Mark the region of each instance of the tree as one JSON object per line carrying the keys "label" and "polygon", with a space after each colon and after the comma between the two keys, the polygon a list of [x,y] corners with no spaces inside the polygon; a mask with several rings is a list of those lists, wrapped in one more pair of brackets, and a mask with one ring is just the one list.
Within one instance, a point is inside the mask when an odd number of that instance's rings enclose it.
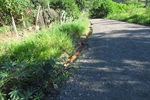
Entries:
{"label": "tree", "polygon": [[65,10],[67,12],[67,16],[75,18],[78,18],[80,14],[80,11],[77,4],[76,4],[75,0],[50,0],[50,4],[51,8],[56,9]]}
{"label": "tree", "polygon": [[[3,15],[4,15],[10,18],[12,23],[12,25],[17,37],[19,36],[17,30],[15,21],[16,20],[21,16],[22,19],[24,17],[22,17],[24,14],[24,12],[29,5],[30,4],[30,0],[0,0],[0,11],[2,11]],[[16,19],[14,17],[14,15],[17,16]]]}

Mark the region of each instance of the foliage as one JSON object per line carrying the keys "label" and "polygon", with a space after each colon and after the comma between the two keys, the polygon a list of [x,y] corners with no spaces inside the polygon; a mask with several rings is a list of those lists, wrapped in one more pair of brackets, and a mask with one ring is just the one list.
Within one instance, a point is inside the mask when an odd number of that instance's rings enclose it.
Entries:
{"label": "foliage", "polygon": [[[88,26],[87,27],[88,23],[88,19],[84,18],[86,19],[80,18],[82,19],[75,20],[74,23],[70,22],[64,23],[66,24],[61,25],[60,30],[63,32],[67,33],[69,36],[71,34],[72,35],[76,34],[74,35],[79,36],[81,36],[83,32],[84,33],[86,31]],[[83,22],[84,20],[84,24]],[[75,36],[71,36],[73,37]]]}
{"label": "foliage", "polygon": [[[76,19],[80,17],[82,10],[89,7],[86,0],[0,0],[0,26],[6,25],[10,25],[11,21],[10,14],[11,11],[14,18],[16,25],[21,26],[25,26],[23,27],[29,26],[35,24],[37,11],[38,11],[38,7],[39,5],[41,6],[41,10],[40,11],[45,23],[45,19],[48,18],[53,17],[53,15],[49,8],[54,10],[55,14],[54,12],[55,16],[57,14],[59,15],[54,17],[62,16],[61,15],[63,11],[65,11],[68,19],[69,16],[69,18],[72,17],[74,19]],[[52,20],[51,19],[47,19],[50,20]],[[54,20],[50,21],[52,22]]]}
{"label": "foliage", "polygon": [[88,8],[87,3],[89,2],[86,0],[75,0],[76,3],[81,11],[87,9]]}
{"label": "foliage", "polygon": [[75,0],[50,0],[50,2],[51,8],[55,9],[59,9],[64,10],[69,14],[66,14],[70,17],[76,18],[80,18],[79,17],[81,13],[79,9],[77,4],[76,4]]}
{"label": "foliage", "polygon": [[150,17],[149,19],[150,14],[130,14],[124,13],[126,14],[120,14],[119,16],[116,14],[110,15],[106,18],[112,19],[124,21],[134,23],[145,25],[146,25],[150,26]]}
{"label": "foliage", "polygon": [[[88,21],[89,20],[85,19],[84,18],[85,22],[81,22],[84,20],[80,19],[73,22],[69,22],[65,23],[60,26],[58,25],[56,26],[52,29],[47,29],[39,32],[34,35],[36,36],[31,36],[23,41],[17,42],[13,42],[6,44],[6,50],[1,55],[0,60],[4,62],[9,61],[21,62],[22,61],[34,61],[44,59],[48,59],[53,56],[53,57],[58,58],[63,53],[61,52],[65,52],[69,54],[72,54],[73,51],[72,51],[74,47],[72,43],[73,39],[77,39],[73,36],[75,36],[79,37],[87,29]],[[1,45],[0,47],[2,47]],[[73,34],[75,35],[72,35]]]}
{"label": "foliage", "polygon": [[127,3],[135,3],[139,1],[140,0],[112,0],[116,2]]}
{"label": "foliage", "polygon": [[[127,0],[129,1],[121,0],[94,0],[92,4],[94,5],[90,11],[90,17],[95,18],[107,18],[119,20],[130,22],[141,24],[148,25],[150,25],[150,20],[149,15],[150,17],[149,10],[150,12],[149,8],[144,8],[144,7],[142,3],[137,1],[138,0]],[[118,1],[116,2],[115,2],[113,1]],[[119,2],[120,3],[116,3],[118,2]]]}
{"label": "foliage", "polygon": [[[1,80],[0,81],[1,85],[0,87],[2,92],[1,93],[0,97],[6,99],[16,100],[25,99],[25,100],[38,98],[38,100],[42,99],[49,91],[55,91],[54,85],[56,84],[60,84],[62,80],[66,79],[67,77],[67,71],[65,71],[65,67],[58,63],[55,59],[52,58],[48,60],[43,60],[34,62],[30,64],[23,63],[17,64],[10,62],[5,63],[1,63],[1,69],[0,67],[1,72],[0,76]],[[5,95],[6,93],[7,95],[7,96]]]}
{"label": "foliage", "polygon": [[127,11],[126,6],[125,4],[121,4],[114,2],[111,0],[106,0],[104,1],[100,0],[97,4],[97,6],[94,6],[91,10],[91,15],[90,13],[91,17],[99,18],[97,17],[105,17],[109,15],[110,14],[115,13],[119,13],[125,11],[126,9]]}
{"label": "foliage", "polygon": [[[24,17],[25,12],[27,9],[25,8],[28,8],[30,3],[30,0],[1,0],[0,3],[0,13],[1,11],[0,16],[1,14],[0,18],[0,22],[2,22],[4,24],[8,24],[10,21],[10,12],[12,12],[15,17],[16,22],[20,23],[18,22],[22,17],[23,15]],[[31,4],[30,6],[32,6]]]}
{"label": "foliage", "polygon": [[130,3],[124,4],[115,2],[111,0],[106,0],[97,2],[96,1],[97,5],[92,8],[90,12],[91,12],[91,17],[99,18],[100,17],[101,18],[106,17],[111,14],[118,14],[128,12],[132,13],[131,12],[131,11],[134,12],[133,9],[137,8],[139,4],[140,3]]}
{"label": "foliage", "polygon": [[1,26],[0,29],[0,33],[4,32],[4,30]]}
{"label": "foliage", "polygon": [[[92,17],[96,17],[94,18],[102,17],[106,17],[113,14],[127,13],[125,12],[129,13],[133,13],[138,11],[136,10],[143,7],[143,6],[141,2],[138,2],[134,0],[131,1],[131,0],[126,1],[123,5],[123,3],[118,3],[113,1],[117,1],[115,0],[96,0],[97,1],[93,2],[94,5],[90,11],[91,18]],[[120,0],[123,2],[125,1]],[[120,2],[119,0],[118,2]],[[137,11],[134,11],[135,10]]]}
{"label": "foliage", "polygon": [[[150,17],[149,19],[150,14],[149,12],[149,8],[144,8],[138,7],[138,4],[122,4],[122,6],[123,10],[119,13],[110,13],[107,17],[107,18],[119,20],[124,21],[135,23],[140,24],[146,25],[150,25]],[[119,6],[121,7],[120,3]]]}
{"label": "foliage", "polygon": [[63,64],[65,59],[60,56],[65,53],[65,54],[72,55],[72,54],[80,36],[86,31],[88,24],[89,24],[88,19],[79,19],[72,22],[69,21],[60,25],[58,24],[60,23],[55,23],[53,24],[53,28],[35,32],[36,34],[32,35],[27,38],[25,38],[21,41],[16,41],[18,42],[13,41],[2,43],[0,43],[0,95],[0,99],[3,100],[23,100],[21,99],[30,100],[40,100],[42,99],[52,92],[55,94],[57,94],[58,89],[63,80],[67,79],[68,75],[68,73]]}
{"label": "foliage", "polygon": [[[57,93],[59,86],[62,82],[64,80],[68,77],[68,73],[64,65],[64,60],[67,58],[63,58],[62,55],[71,56],[74,52],[76,46],[79,41],[79,37],[86,31],[89,24],[88,18],[80,18],[82,10],[88,8],[87,1],[89,0],[0,0],[0,32],[8,31],[7,26],[10,27],[11,19],[13,14],[15,23],[17,24],[17,27],[21,27],[35,24],[38,8],[41,7],[39,11],[39,24],[43,18],[45,24],[45,18],[52,18],[52,10],[54,11],[54,15],[58,14],[58,22],[51,22],[55,20],[48,19],[53,27],[49,28],[45,27],[39,31],[36,31],[32,34],[27,37],[21,38],[22,40],[15,41],[13,40],[6,42],[0,42],[0,96],[0,100],[40,100],[47,96],[48,94]],[[65,18],[60,18],[63,16]]]}

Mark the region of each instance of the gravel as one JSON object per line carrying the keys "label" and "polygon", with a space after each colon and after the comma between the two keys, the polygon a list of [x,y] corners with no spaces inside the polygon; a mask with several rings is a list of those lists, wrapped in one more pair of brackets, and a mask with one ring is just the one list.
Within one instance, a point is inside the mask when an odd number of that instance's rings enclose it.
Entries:
{"label": "gravel", "polygon": [[85,54],[80,57],[76,63],[77,69],[70,77],[65,86],[63,87],[58,100],[150,100],[150,27],[118,21],[101,19],[91,19],[93,30],[93,35],[89,38],[88,43],[88,49]]}

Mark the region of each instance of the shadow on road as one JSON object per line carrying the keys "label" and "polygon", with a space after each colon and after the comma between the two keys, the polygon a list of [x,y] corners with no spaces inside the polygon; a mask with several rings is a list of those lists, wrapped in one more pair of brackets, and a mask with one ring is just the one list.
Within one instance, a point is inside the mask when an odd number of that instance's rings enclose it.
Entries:
{"label": "shadow on road", "polygon": [[[75,87],[69,91],[67,96],[71,95],[72,96],[71,100],[150,100],[150,29],[144,28],[146,29],[142,29],[132,26],[131,27],[132,30],[129,30],[130,28],[128,25],[128,30],[124,29],[122,30],[113,30],[113,29],[108,33],[103,32],[95,33],[90,37],[89,42],[89,49],[85,55],[81,58],[78,60],[78,64],[79,68],[77,71],[76,75],[73,77],[75,78],[74,82],[70,82],[70,88]],[[93,23],[93,27],[98,24],[97,23]],[[102,25],[106,24],[106,23],[102,21]],[[116,24],[118,24],[117,21]]]}

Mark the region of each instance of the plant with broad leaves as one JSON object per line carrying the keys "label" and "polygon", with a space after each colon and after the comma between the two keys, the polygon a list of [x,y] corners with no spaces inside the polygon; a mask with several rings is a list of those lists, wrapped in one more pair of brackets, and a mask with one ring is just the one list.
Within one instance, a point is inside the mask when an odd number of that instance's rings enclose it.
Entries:
{"label": "plant with broad leaves", "polygon": [[20,94],[20,89],[19,89],[15,86],[16,87],[12,88],[10,94],[9,92],[10,98],[12,100],[19,100],[20,99],[19,92]]}
{"label": "plant with broad leaves", "polygon": [[5,98],[6,94],[5,94],[0,91],[0,100],[5,100]]}

